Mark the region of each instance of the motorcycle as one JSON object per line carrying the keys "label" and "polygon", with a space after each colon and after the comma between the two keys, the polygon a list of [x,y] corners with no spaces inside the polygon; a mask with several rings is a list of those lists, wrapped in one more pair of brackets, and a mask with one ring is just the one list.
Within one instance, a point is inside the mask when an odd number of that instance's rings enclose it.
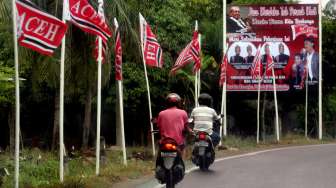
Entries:
{"label": "motorcycle", "polygon": [[213,143],[210,136],[205,132],[200,132],[202,131],[198,132],[197,132],[195,136],[195,141],[192,153],[192,162],[197,166],[203,171],[204,171],[208,170],[209,166],[214,162],[215,158],[215,149],[213,145]]}
{"label": "motorcycle", "polygon": [[[165,138],[160,141],[159,145],[159,149],[156,162],[155,176],[157,180],[158,180],[160,184],[166,184],[166,188],[174,188],[176,184],[180,182],[184,178],[185,172],[185,166],[183,161],[181,152],[176,141],[170,138]],[[159,131],[153,131],[153,133],[159,133]]]}
{"label": "motorcycle", "polygon": [[[200,170],[204,171],[208,170],[210,165],[215,161],[215,147],[213,142],[210,136],[207,132],[201,131],[195,133],[195,140],[192,153],[192,162],[197,166],[199,166]],[[220,120],[223,116],[224,115],[220,115],[218,120],[214,122],[214,131],[219,132]],[[190,121],[188,122],[192,124],[192,120],[188,120]]]}

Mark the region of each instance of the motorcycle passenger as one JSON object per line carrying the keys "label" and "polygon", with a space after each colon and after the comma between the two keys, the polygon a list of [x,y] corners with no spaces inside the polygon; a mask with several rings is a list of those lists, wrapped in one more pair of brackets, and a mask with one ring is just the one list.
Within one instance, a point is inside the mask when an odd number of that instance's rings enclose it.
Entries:
{"label": "motorcycle passenger", "polygon": [[[220,124],[219,122],[220,118],[212,107],[212,98],[209,94],[203,93],[199,96],[198,100],[199,104],[199,107],[194,108],[191,114],[191,120],[192,118],[194,125],[194,129],[193,127],[194,132],[205,132],[209,134],[212,140],[214,147],[218,145],[220,141],[219,128]],[[218,127],[214,126],[218,124]]]}
{"label": "motorcycle passenger", "polygon": [[157,123],[158,128],[160,133],[161,139],[170,138],[176,141],[182,154],[185,146],[185,142],[184,133],[185,131],[190,132],[191,132],[191,130],[188,126],[188,117],[187,112],[179,108],[181,101],[181,99],[179,95],[175,93],[171,93],[166,97],[167,109],[160,112],[158,116]]}

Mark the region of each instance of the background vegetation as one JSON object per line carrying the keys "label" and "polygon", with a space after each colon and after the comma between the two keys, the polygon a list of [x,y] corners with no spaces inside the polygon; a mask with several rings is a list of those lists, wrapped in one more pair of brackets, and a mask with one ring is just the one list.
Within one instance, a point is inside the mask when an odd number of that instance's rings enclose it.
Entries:
{"label": "background vegetation", "polygon": [[[149,133],[148,110],[145,83],[139,47],[138,26],[138,12],[142,13],[150,24],[157,35],[164,52],[164,60],[165,64],[163,69],[149,69],[149,77],[154,115],[164,108],[164,98],[168,92],[177,92],[183,97],[186,111],[190,112],[193,106],[193,77],[189,68],[182,71],[172,78],[168,74],[179,53],[191,38],[195,20],[199,20],[202,37],[202,92],[209,92],[214,98],[215,109],[220,110],[221,90],[218,86],[219,70],[222,48],[222,0],[105,0],[105,11],[108,21],[115,17],[120,21],[124,53],[123,60],[125,119],[126,138],[128,146],[145,146],[149,144]],[[20,47],[19,54],[21,85],[21,134],[23,148],[39,148],[45,151],[57,152],[59,100],[59,67],[60,51],[58,50],[53,57],[46,57],[27,49]],[[97,66],[91,54],[95,38],[70,25],[67,36],[65,91],[65,143],[67,150],[80,150],[85,151],[94,146],[96,121],[96,90]],[[13,151],[14,117],[14,69],[10,1],[0,0],[0,150]],[[336,32],[336,13],[328,3],[323,19],[323,114],[325,136],[333,138],[336,134],[335,124],[336,100],[335,80],[336,66],[335,60]],[[109,46],[107,63],[103,65],[102,128],[102,133],[108,145],[120,144],[116,103],[116,90],[114,76],[114,55],[112,51],[114,42],[112,38]],[[254,136],[256,132],[256,93],[250,92],[233,92],[228,94],[229,134],[244,137]],[[283,135],[290,133],[302,133],[304,125],[304,92],[299,91],[279,92],[280,115]],[[262,104],[265,115],[262,123],[263,139],[270,139],[273,132],[274,113],[273,108],[273,94],[263,93],[263,100]],[[41,8],[59,17],[61,16],[62,0],[34,0]],[[315,137],[317,124],[316,114],[317,106],[311,105],[309,109],[310,116],[309,131],[309,136]],[[245,4],[250,3],[287,3],[283,0],[237,0],[229,3]],[[310,93],[311,103],[316,105],[317,99],[316,90],[312,88]],[[50,160],[51,166],[56,164]],[[95,6],[97,1],[91,1]]]}

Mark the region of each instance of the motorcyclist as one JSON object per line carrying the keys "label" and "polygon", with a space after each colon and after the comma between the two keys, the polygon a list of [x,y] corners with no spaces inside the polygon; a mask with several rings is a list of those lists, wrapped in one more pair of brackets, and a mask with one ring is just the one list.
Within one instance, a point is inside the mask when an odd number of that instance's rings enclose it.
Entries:
{"label": "motorcyclist", "polygon": [[157,119],[157,124],[161,138],[161,140],[166,138],[170,138],[176,141],[181,152],[183,153],[183,152],[185,145],[185,139],[184,135],[185,131],[190,132],[191,132],[191,130],[188,126],[188,117],[187,112],[179,108],[181,101],[181,99],[179,95],[175,93],[171,93],[166,97],[167,109],[160,112]]}
{"label": "motorcyclist", "polygon": [[220,141],[219,128],[220,124],[219,122],[220,118],[212,107],[213,102],[212,98],[209,94],[205,93],[201,93],[198,99],[199,107],[195,107],[192,112],[191,114],[191,118],[193,122],[194,126],[193,129],[196,133],[201,131],[209,134],[212,140],[214,146],[218,145]]}

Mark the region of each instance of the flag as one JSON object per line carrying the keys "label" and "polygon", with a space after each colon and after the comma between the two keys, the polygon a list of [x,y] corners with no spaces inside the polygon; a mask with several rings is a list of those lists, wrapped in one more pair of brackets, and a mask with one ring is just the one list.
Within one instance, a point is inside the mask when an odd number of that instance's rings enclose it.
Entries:
{"label": "flag", "polygon": [[[100,38],[99,34],[96,38],[95,43],[95,47],[93,53],[93,55],[97,62],[98,62],[99,54],[99,36]],[[99,3],[98,8],[98,14],[101,19],[105,22],[105,18],[103,6],[103,0],[99,0],[98,3]],[[106,56],[107,46],[107,39],[102,38],[102,60],[103,64]]]}
{"label": "flag", "polygon": [[261,55],[260,56],[261,52],[260,45],[259,45],[255,56],[251,67],[251,74],[253,79],[261,79],[262,70]]}
{"label": "flag", "polygon": [[70,17],[71,17],[70,21],[75,25],[84,31],[91,34],[100,36],[101,37],[102,37],[103,42],[104,40],[106,41],[111,37],[112,33],[103,16],[97,12],[95,10],[88,2],[87,0],[67,0],[69,1],[69,5]]}
{"label": "flag", "polygon": [[307,37],[313,37],[318,38],[318,29],[316,27],[310,26],[303,24],[296,24],[298,25],[293,25],[291,26],[293,39],[294,41],[298,36],[303,35],[305,35]]}
{"label": "flag", "polygon": [[147,24],[147,23],[143,16],[139,13],[140,23],[140,30],[141,44],[144,61],[145,61],[146,65],[153,67],[157,67],[162,68],[163,64],[162,55],[162,49],[151,29],[149,24]]}
{"label": "flag", "polygon": [[271,76],[272,74],[272,69],[274,68],[274,64],[273,57],[270,55],[266,55],[266,74],[267,76]]}
{"label": "flag", "polygon": [[120,32],[118,23],[116,19],[117,18],[114,18],[115,32],[115,79],[118,80],[122,80],[122,48],[120,36]]}
{"label": "flag", "polygon": [[228,60],[227,53],[225,53],[223,59],[222,58],[221,69],[220,80],[219,85],[221,86],[225,83],[227,78],[226,79],[227,75],[227,68]]}
{"label": "flag", "polygon": [[62,40],[65,35],[67,29],[67,25],[63,22],[57,18],[39,9],[36,5],[31,2],[27,0],[16,0],[16,5],[18,17],[18,40],[20,45],[31,49],[45,55],[52,55],[57,47],[61,44]]}
{"label": "flag", "polygon": [[194,61],[194,68],[193,70],[195,74],[201,67],[200,50],[200,44],[198,38],[198,31],[194,31],[193,38],[191,42],[183,49],[173,67],[171,71],[172,74],[175,74],[177,70],[181,69],[182,68],[187,65],[193,61]]}

